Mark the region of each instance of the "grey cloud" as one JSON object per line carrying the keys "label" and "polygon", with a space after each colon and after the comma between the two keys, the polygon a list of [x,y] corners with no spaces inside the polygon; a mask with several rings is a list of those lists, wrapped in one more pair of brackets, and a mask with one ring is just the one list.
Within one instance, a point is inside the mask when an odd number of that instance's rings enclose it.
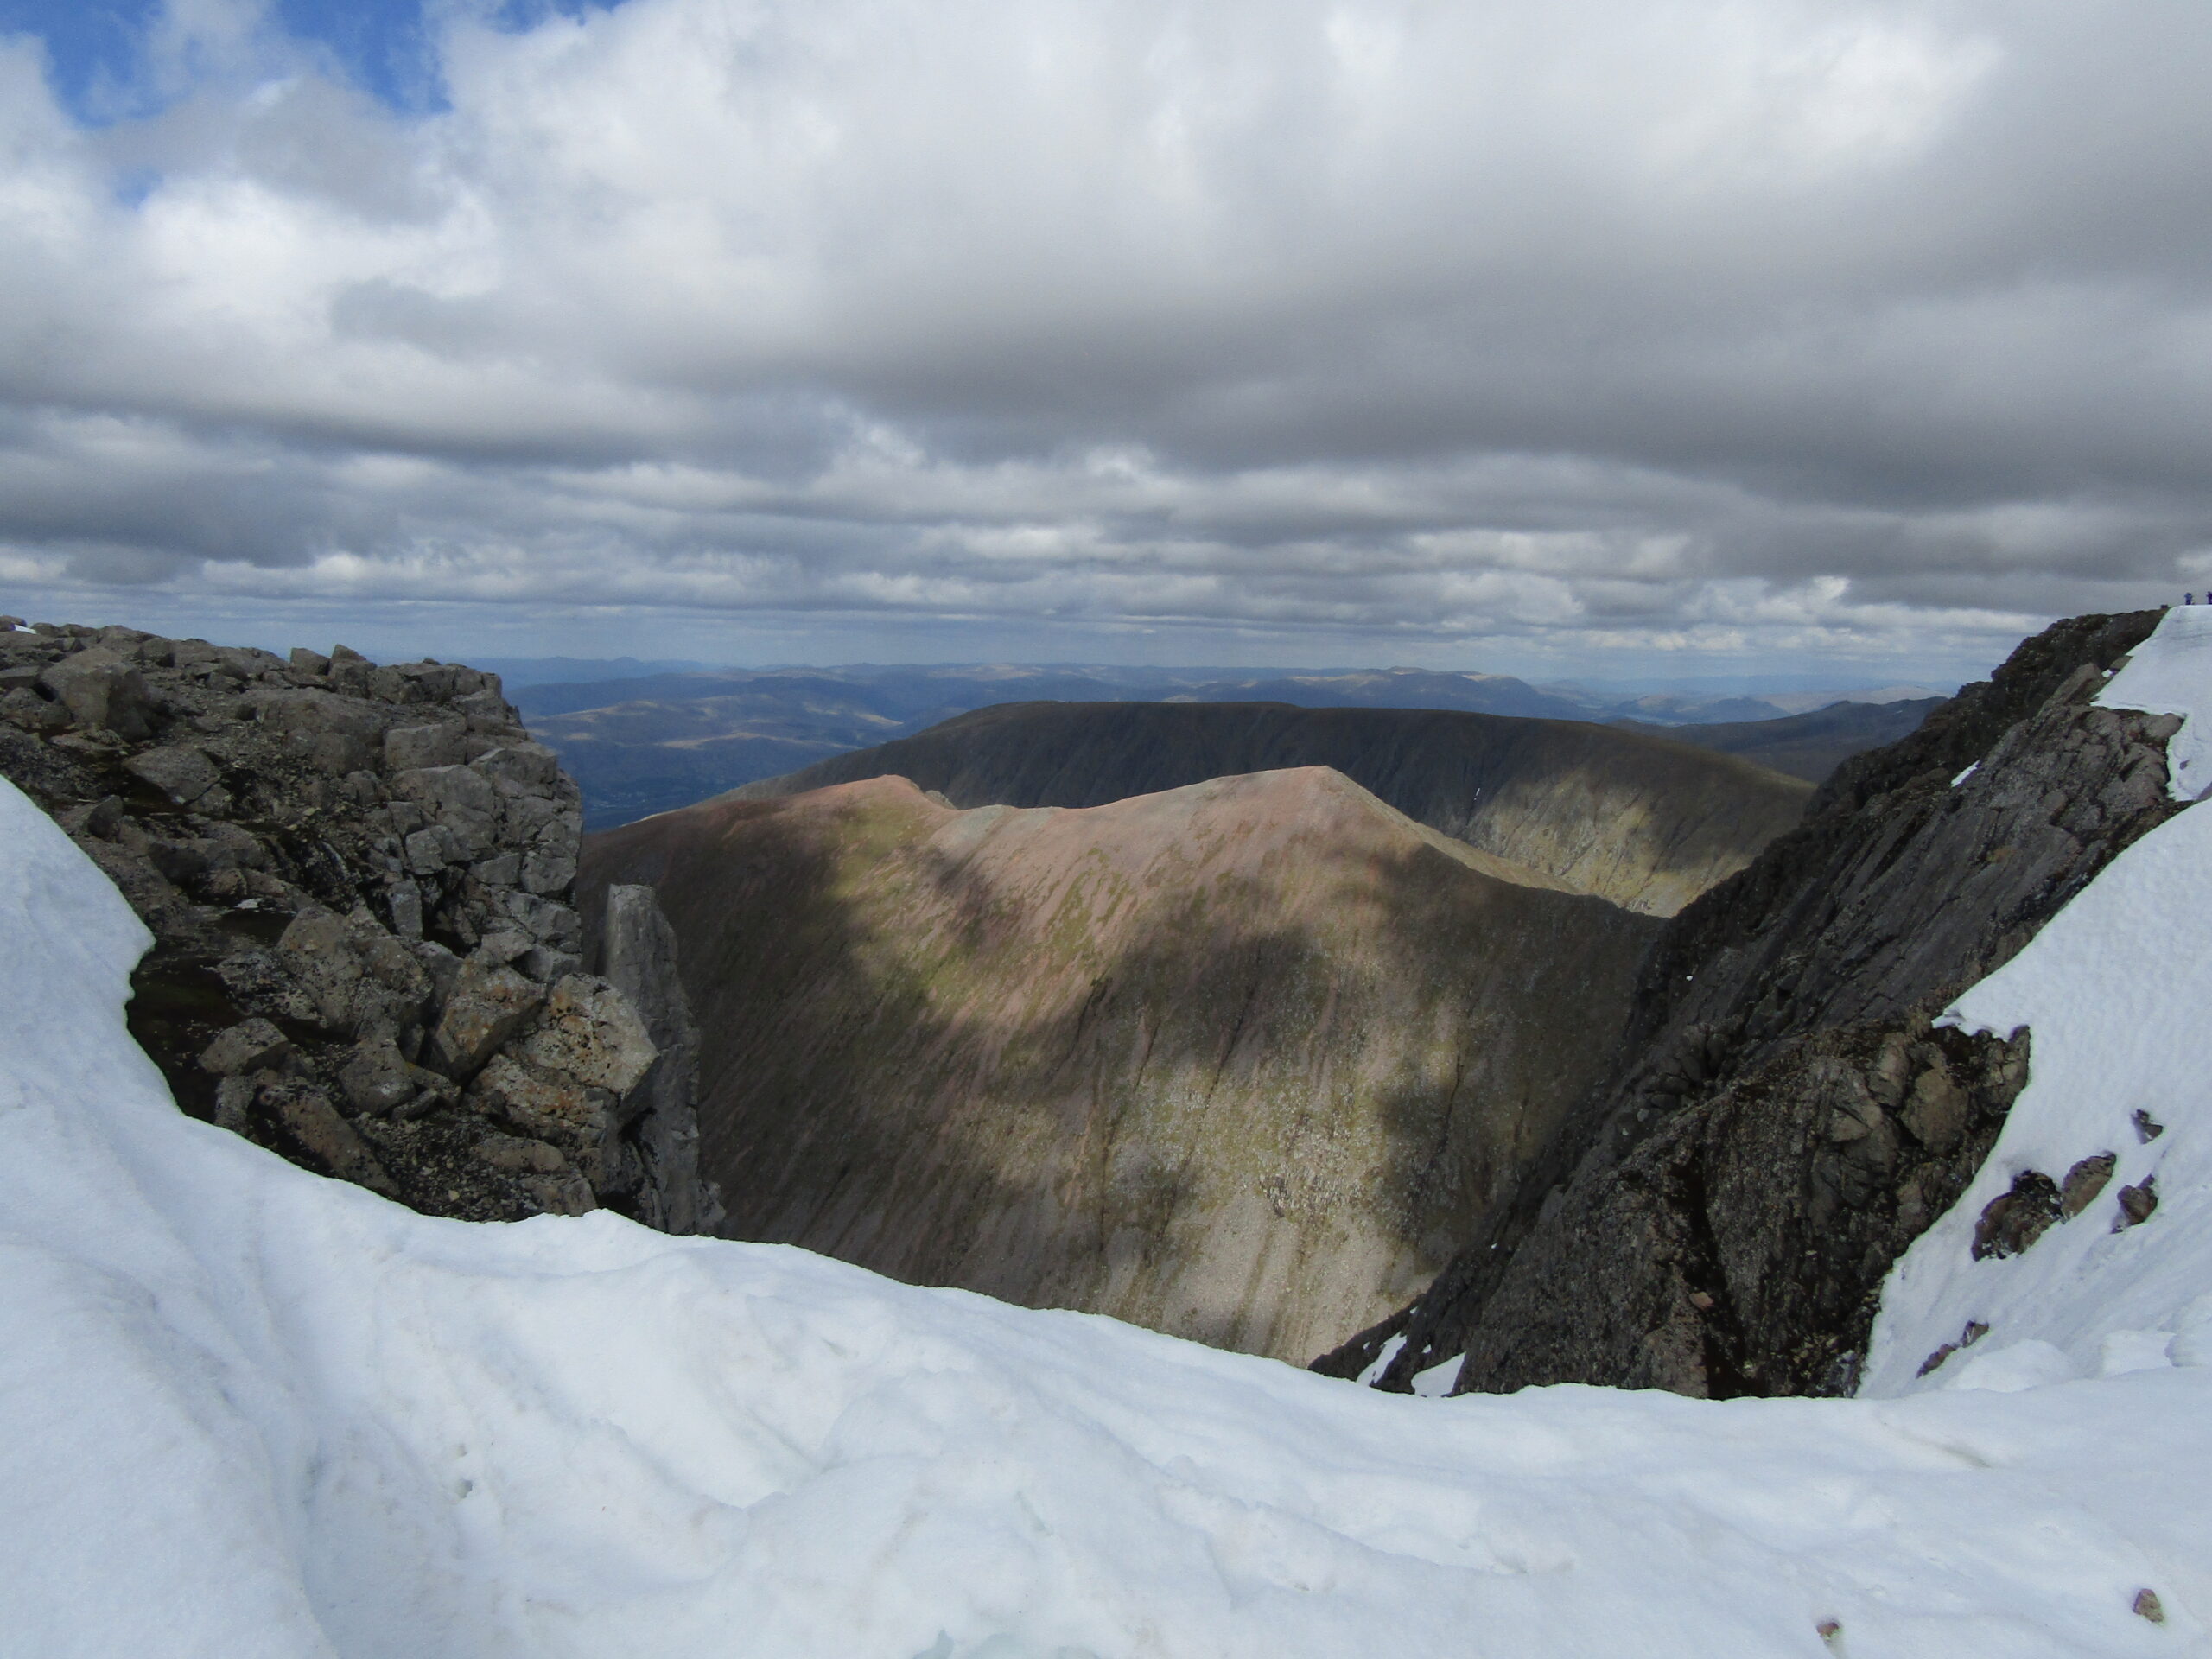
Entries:
{"label": "grey cloud", "polygon": [[[995,619],[1008,630],[1185,628],[1195,657],[1236,629],[1310,631],[1363,652],[1404,639],[1536,648],[1991,656],[2042,614],[2158,598],[2212,560],[2212,118],[2202,100],[2212,39],[2192,10],[2152,0],[1555,6],[1121,1],[1091,7],[633,0],[615,11],[505,36],[458,18],[443,38],[449,111],[393,117],[237,29],[203,50],[217,70],[158,115],[85,134],[39,105],[19,52],[0,61],[14,173],[0,227],[0,544],[100,582],[245,600],[669,607],[737,616]],[[161,178],[135,209],[111,188],[124,166]]]}

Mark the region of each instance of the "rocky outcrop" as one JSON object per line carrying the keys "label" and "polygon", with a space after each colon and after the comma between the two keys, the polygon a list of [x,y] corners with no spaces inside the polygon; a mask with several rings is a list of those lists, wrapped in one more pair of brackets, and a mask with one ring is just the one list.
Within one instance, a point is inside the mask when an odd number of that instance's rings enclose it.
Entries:
{"label": "rocky outcrop", "polygon": [[639,1217],[668,1232],[712,1232],[725,1217],[716,1188],[702,1179],[696,1113],[698,1036],[678,970],[677,938],[648,885],[607,886],[599,906],[598,950],[604,976],[639,1011],[657,1054],[637,1089],[641,1104],[636,1144],[645,1169],[648,1205]]}
{"label": "rocky outcrop", "polygon": [[1834,1393],[1852,1385],[1882,1279],[1897,1255],[1957,1195],[1979,1166],[2024,1077],[2031,1033],[1973,1039],[1930,1023],[1956,995],[2007,960],[2117,853],[2171,815],[2164,746],[2177,720],[2092,706],[2107,672],[2158,620],[2145,613],[2075,619],[2025,643],[1990,683],[1968,687],[1902,743],[1848,760],[1816,798],[1804,823],[1667,925],[1643,969],[1624,1061],[1423,1297],[1316,1363],[1319,1370],[1404,1389],[1416,1373],[1464,1355],[1458,1387],[1497,1391],[1555,1381],[1659,1387],[1701,1395]]}
{"label": "rocky outcrop", "polygon": [[629,882],[658,887],[702,1027],[701,1156],[728,1198],[727,1236],[800,1244],[913,1282],[957,1285],[1020,1303],[1093,1310],[1220,1345],[1294,1358],[1404,1300],[1514,1181],[1617,1042],[1635,967],[1659,925],[1421,828],[1332,771],[1314,767],[1223,779],[1087,810],[951,809],[899,779],[874,779],[779,801],[707,804],[590,837],[582,891],[608,891],[607,972],[617,976]]}
{"label": "rocky outcrop", "polygon": [[[673,964],[626,943],[614,980],[586,970],[583,920],[572,903],[582,826],[575,785],[523,728],[493,676],[435,662],[381,666],[353,652],[272,653],[110,629],[0,622],[0,771],[58,819],[129,899],[157,940],[133,981],[132,1029],[169,1078],[180,1105],[327,1174],[361,1184],[430,1213],[487,1220],[611,1207],[676,1230],[713,1212],[693,1160],[680,1155],[695,1132],[684,1018],[669,1005]],[[655,936],[632,895],[617,932],[625,942]]]}
{"label": "rocky outcrop", "polygon": [[1666,916],[1749,862],[1772,838],[1797,823],[1812,787],[1745,760],[1662,738],[1586,723],[1431,709],[1294,707],[1277,703],[1028,703],[985,708],[905,739],[819,762],[785,778],[745,785],[733,798],[764,800],[838,783],[887,775],[904,777],[964,809],[986,805],[1089,807],[1222,777],[1307,766],[1329,766],[1420,823],[1492,855],[1642,913]]}

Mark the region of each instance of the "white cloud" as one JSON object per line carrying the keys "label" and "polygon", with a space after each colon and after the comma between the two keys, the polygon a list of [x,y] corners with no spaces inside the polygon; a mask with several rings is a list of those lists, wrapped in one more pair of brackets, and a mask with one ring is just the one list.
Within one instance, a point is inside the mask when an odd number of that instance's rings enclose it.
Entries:
{"label": "white cloud", "polygon": [[1493,648],[1991,655],[2041,614],[2160,598],[2212,547],[2201,435],[2212,423],[2212,121],[2200,96],[2212,35],[2165,5],[1578,0],[1544,9],[1394,0],[643,0],[512,35],[454,12],[442,39],[448,108],[405,118],[332,81],[255,10],[209,3],[172,11],[154,61],[169,103],[100,130],[76,127],[45,99],[29,45],[0,54],[0,575],[10,606],[93,605],[105,583],[232,601],[653,607],[814,619],[978,618],[1048,655],[1056,626],[1182,628],[1194,657],[1246,628],[1379,654],[1402,638]]}

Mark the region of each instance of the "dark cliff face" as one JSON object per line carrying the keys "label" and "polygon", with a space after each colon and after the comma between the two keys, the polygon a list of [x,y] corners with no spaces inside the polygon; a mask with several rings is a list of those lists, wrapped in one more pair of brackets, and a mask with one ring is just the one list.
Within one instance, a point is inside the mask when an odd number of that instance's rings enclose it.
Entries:
{"label": "dark cliff face", "polygon": [[1337,771],[1420,823],[1642,913],[1669,916],[1799,820],[1809,786],[1736,758],[1637,733],[1578,722],[1423,709],[1304,709],[1270,703],[1023,703],[989,708],[898,741],[843,756],[734,792],[738,798],[764,799],[875,776],[899,775],[960,806],[1092,806],[1227,776],[1319,765]]}
{"label": "dark cliff face", "polygon": [[677,1231],[711,1219],[712,1200],[696,1175],[687,1025],[666,931],[642,888],[609,895],[603,975],[585,970],[582,919],[571,904],[581,830],[575,785],[523,730],[493,676],[435,662],[380,667],[353,652],[274,654],[117,628],[14,627],[0,632],[0,772],[54,817],[121,890],[156,939],[134,976],[130,1026],[188,1114],[213,1121],[319,1173],[359,1183],[428,1213],[484,1220],[609,1206]]}
{"label": "dark cliff face", "polygon": [[2070,620],[2024,643],[1990,683],[1968,687],[1903,742],[1848,760],[1818,793],[1803,823],[1668,924],[1644,963],[1623,1061],[1538,1161],[1519,1192],[1411,1306],[1315,1363],[1331,1375],[1359,1375],[1402,1336],[1379,1385],[1405,1388],[1414,1373],[1465,1354],[1459,1388],[1497,1391],[1554,1381],[1667,1388],[1699,1395],[1817,1393],[1848,1389],[1888,1267],[1972,1178],[2026,1075],[2028,1033],[2009,1043],[1932,1028],[1930,1021],[1956,995],[2007,960],[2118,852],[2170,816],[2164,746],[2177,721],[2090,706],[2107,670],[2155,626],[2158,613]]}

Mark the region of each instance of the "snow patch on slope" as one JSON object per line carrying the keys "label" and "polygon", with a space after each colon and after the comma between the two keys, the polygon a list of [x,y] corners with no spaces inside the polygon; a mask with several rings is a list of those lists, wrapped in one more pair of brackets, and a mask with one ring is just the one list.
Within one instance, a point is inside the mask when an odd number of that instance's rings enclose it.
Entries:
{"label": "snow patch on slope", "polygon": [[[1864,1392],[1885,1395],[1926,1388],[2007,1389],[2202,1362],[2212,1342],[2212,810],[2183,812],[2121,854],[2011,962],[1961,997],[1944,1019],[1974,1031],[2031,1033],[2031,1076],[1985,1166],[1958,1202],[1900,1261],[1885,1287]],[[2172,609],[2100,696],[2106,705],[2187,717],[2168,748],[2176,794],[2193,797],[2192,778],[2211,753],[2212,652],[2212,609]],[[2080,1162],[2106,1153],[2116,1159],[2109,1181],[2080,1216],[2055,1224],[2020,1255],[1974,1261],[1970,1254],[1977,1217],[2030,1169],[2062,1182]],[[2156,1193],[2157,1206],[2139,1225],[2125,1225],[2120,1195],[2128,1186]],[[1916,1372],[1944,1344],[1958,1344],[1971,1322],[1988,1331],[1921,1379]]]}
{"label": "snow patch on slope", "polygon": [[[1992,1348],[2031,1340],[2050,1345],[2081,1376],[2103,1370],[2107,1338],[2136,1366],[2145,1344],[2126,1332],[2175,1332],[2200,1299],[2212,1309],[2212,812],[2190,810],[2126,850],[2011,963],[1963,996],[1947,1017],[1975,1031],[2031,1030],[2030,1077],[1983,1168],[1956,1205],[1902,1258],[1886,1288],[1870,1362],[1867,1391],[1889,1394],[1915,1385],[1911,1371],[1942,1343],[1957,1341],[1968,1320],[1988,1325],[1971,1365],[1953,1358],[1928,1381],[1963,1383],[1996,1357]],[[2081,1216],[2055,1224],[2020,1255],[1971,1260],[1975,1220],[2023,1172],[2036,1169],[2061,1182],[2079,1161],[2108,1152],[2117,1158],[2112,1178]],[[2143,1224],[2118,1230],[2120,1188],[2152,1183],[2158,1205]],[[2164,1131],[2146,1142],[2133,1121],[2139,1110]]]}
{"label": "snow patch on slope", "polygon": [[2170,792],[2177,800],[2195,801],[2212,789],[2212,721],[2195,718],[2201,713],[2212,713],[2212,606],[2170,607],[2150,639],[2139,647],[2119,673],[2103,687],[2096,702],[2106,707],[2183,715],[2186,724],[2168,745]]}
{"label": "snow patch on slope", "polygon": [[[1944,1012],[1944,1022],[2005,1036],[2029,1027],[2029,1080],[1980,1172],[1954,1206],[1897,1262],[1873,1333],[1864,1394],[1900,1394],[1910,1389],[2021,1389],[2083,1376],[2117,1376],[2202,1363],[2212,1329],[2212,812],[2183,812],[2125,850],[2012,959]],[[2101,703],[2186,719],[2167,747],[2173,794],[2192,799],[2211,747],[2212,610],[2171,610],[2099,695]],[[1974,1261],[1975,1220],[2023,1173],[2035,1169],[2057,1181],[2098,1154],[2113,1154],[2113,1175],[2082,1213],[2054,1225],[2021,1255]],[[2157,1193],[2157,1206],[2139,1225],[2125,1225],[2123,1188]],[[1972,1324],[1987,1327],[1977,1343],[1919,1376],[1942,1344],[1959,1343]]]}
{"label": "snow patch on slope", "polygon": [[[871,1659],[1281,1659],[1389,1648],[1401,1656],[2003,1656],[2204,1652],[2211,1599],[2212,1331],[2174,1338],[2161,1364],[2086,1383],[1871,1401],[1705,1402],[1571,1387],[1437,1401],[1386,1395],[1087,1317],[901,1286],[794,1249],[663,1237],[607,1215],[493,1227],[423,1218],[180,1116],[120,1016],[130,962],[147,940],[111,887],[51,823],[0,782],[0,1646],[46,1659],[130,1654],[497,1659],[639,1653]],[[2161,1598],[2162,1627],[2130,1611],[2142,1588]]]}

